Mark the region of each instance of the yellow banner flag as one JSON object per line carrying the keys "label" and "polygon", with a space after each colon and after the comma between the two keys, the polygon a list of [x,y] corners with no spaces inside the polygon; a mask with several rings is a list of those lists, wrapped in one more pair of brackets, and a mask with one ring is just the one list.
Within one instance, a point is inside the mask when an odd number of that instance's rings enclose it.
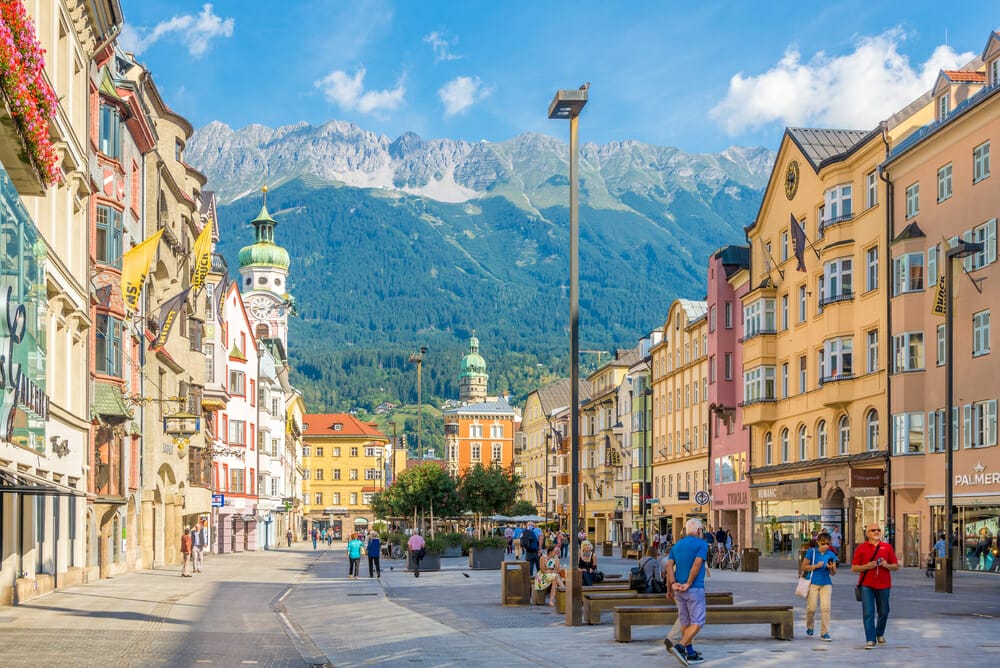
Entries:
{"label": "yellow banner flag", "polygon": [[158,244],[163,232],[162,228],[147,239],[124,254],[122,258],[122,270],[121,285],[126,311],[136,311],[140,295]]}
{"label": "yellow banner flag", "polygon": [[211,251],[212,231],[213,223],[209,218],[195,242],[193,250],[194,254],[194,262],[192,274],[191,287],[195,292],[199,291],[204,285],[207,276],[211,267]]}
{"label": "yellow banner flag", "polygon": [[937,290],[935,290],[931,314],[946,317],[947,307],[947,294],[944,277],[939,277],[938,280]]}

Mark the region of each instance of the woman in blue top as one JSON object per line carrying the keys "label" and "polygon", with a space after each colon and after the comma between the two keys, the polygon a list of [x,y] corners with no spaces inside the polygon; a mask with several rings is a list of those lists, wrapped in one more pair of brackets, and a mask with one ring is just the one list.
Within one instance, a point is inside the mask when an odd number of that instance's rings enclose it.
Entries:
{"label": "woman in blue top", "polygon": [[369,577],[373,578],[376,574],[379,579],[381,574],[380,565],[381,545],[378,533],[373,531],[370,535],[366,550],[368,557]]}
{"label": "woman in blue top", "polygon": [[362,543],[359,539],[357,533],[352,533],[351,538],[347,545],[347,550],[350,563],[349,568],[349,579],[358,579],[359,566],[360,562]]}
{"label": "woman in blue top", "polygon": [[837,555],[830,550],[831,538],[830,533],[822,532],[817,537],[817,546],[811,548],[805,553],[800,569],[804,577],[810,580],[809,592],[807,598],[806,625],[806,635],[811,638],[814,634],[814,622],[817,603],[819,603],[821,615],[821,632],[820,639],[828,642],[832,640],[829,634],[829,626],[831,615],[832,581],[831,576],[835,574],[838,560]]}

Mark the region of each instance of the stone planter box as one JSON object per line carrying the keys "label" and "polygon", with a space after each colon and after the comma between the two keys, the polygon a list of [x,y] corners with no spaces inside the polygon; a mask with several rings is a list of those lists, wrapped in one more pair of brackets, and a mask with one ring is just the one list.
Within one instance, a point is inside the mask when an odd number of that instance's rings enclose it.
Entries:
{"label": "stone planter box", "polygon": [[[420,567],[420,572],[431,571],[439,571],[441,567],[441,554],[433,553],[428,552],[425,557],[421,560]],[[414,570],[414,565],[411,553],[407,552],[407,570],[411,572]]]}
{"label": "stone planter box", "polygon": [[471,548],[469,551],[469,567],[473,569],[486,570],[500,570],[505,557],[505,550],[501,547],[493,548]]}
{"label": "stone planter box", "polygon": [[462,555],[462,547],[460,544],[453,546],[448,546],[445,551],[441,556],[444,558],[460,558]]}

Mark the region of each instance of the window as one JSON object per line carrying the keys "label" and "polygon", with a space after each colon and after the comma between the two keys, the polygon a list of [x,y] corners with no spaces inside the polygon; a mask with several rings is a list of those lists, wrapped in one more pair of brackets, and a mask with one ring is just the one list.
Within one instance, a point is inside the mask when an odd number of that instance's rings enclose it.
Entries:
{"label": "window", "polygon": [[988,141],[974,148],[973,155],[973,182],[976,183],[990,176],[990,146]]}
{"label": "window", "polygon": [[867,174],[865,178],[866,194],[866,208],[871,208],[877,204],[878,180],[876,171],[872,171]]}
{"label": "window", "polygon": [[788,362],[782,364],[781,371],[781,376],[782,398],[784,399],[788,397],[789,387],[789,373]]}
{"label": "window", "polygon": [[775,367],[771,366],[760,366],[749,370],[744,373],[744,404],[750,404],[765,401],[773,401],[775,398],[774,390],[775,376]]}
{"label": "window", "polygon": [[937,176],[937,200],[939,203],[951,198],[953,193],[952,186],[952,164],[950,163],[938,169]]}
{"label": "window", "polygon": [[358,457],[359,449],[358,447],[351,447],[350,450],[350,457]]}
{"label": "window", "polygon": [[967,240],[982,244],[984,249],[968,257],[964,260],[966,271],[974,271],[996,261],[996,219],[993,219],[979,226],[962,236]]}
{"label": "window", "polygon": [[772,437],[771,432],[767,432],[764,437],[764,457],[765,465],[771,465],[773,462],[773,451]]}
{"label": "window", "polygon": [[806,286],[804,285],[799,286],[799,305],[798,322],[801,323],[806,321],[807,315],[807,293]]}
{"label": "window", "polygon": [[350,495],[350,501],[349,505],[354,506],[358,504],[358,493],[356,492],[351,492]]}
{"label": "window", "polygon": [[788,258],[788,251],[789,233],[786,231],[782,231],[781,236],[779,259],[780,262],[785,262]]}
{"label": "window", "polygon": [[122,142],[122,123],[117,109],[106,105],[102,105],[99,112],[99,151],[110,158],[120,159]]}
{"label": "window", "polygon": [[709,331],[714,332],[716,328],[716,323],[717,309],[716,305],[712,305],[709,310]]}
{"label": "window", "polygon": [[991,61],[988,68],[989,70],[989,82],[990,86],[994,86],[1000,84],[1000,59],[998,59]]}
{"label": "window", "polygon": [[733,380],[733,353],[727,351],[724,355],[724,380]]}
{"label": "window", "polygon": [[229,393],[232,395],[245,396],[245,374],[243,371],[235,370],[230,370],[229,379]]}
{"label": "window", "polygon": [[916,216],[919,212],[919,183],[914,183],[906,188],[905,192],[906,210],[906,218],[908,219]]}
{"label": "window", "polygon": [[333,492],[332,495],[332,503],[335,505],[339,505],[341,502],[341,493],[339,492]]}
{"label": "window", "polygon": [[879,284],[878,261],[878,247],[872,247],[866,251],[866,291],[876,290]]}
{"label": "window", "polygon": [[241,420],[229,420],[228,424],[229,428],[228,439],[228,444],[239,445],[246,445],[246,432],[245,421]]}
{"label": "window", "polygon": [[310,457],[311,455],[311,446],[303,446],[302,451],[303,458],[304,457]]}
{"label": "window", "polygon": [[341,455],[341,449],[338,445],[338,447],[333,447],[332,450],[332,456],[335,457],[340,457]]}
{"label": "window", "polygon": [[103,264],[120,268],[123,251],[123,228],[122,213],[107,206],[97,205],[96,236],[95,253],[97,262]]}
{"label": "window", "polygon": [[332,479],[336,481],[342,480],[341,479],[341,469],[333,469],[332,472],[333,477]]}
{"label": "window", "polygon": [[781,315],[782,329],[787,331],[789,324],[789,304],[788,295],[786,294],[781,296]]}
{"label": "window", "polygon": [[838,426],[838,454],[845,455],[849,453],[850,439],[850,423],[848,417],[845,415],[839,419]]}
{"label": "window", "polygon": [[824,270],[825,289],[821,291],[821,303],[825,304],[844,300],[853,299],[853,282],[852,275],[853,261],[849,258],[840,258],[826,263]]}
{"label": "window", "polygon": [[867,347],[867,352],[866,369],[868,373],[876,372],[879,368],[878,363],[878,330],[872,330],[866,333]]}
{"label": "window", "polygon": [[324,478],[324,469],[318,468],[314,470],[314,476],[315,480],[323,480]]}
{"label": "window", "polygon": [[235,493],[244,493],[245,489],[245,469],[230,469],[230,480],[229,491]]}
{"label": "window", "polygon": [[472,461],[481,461],[481,445],[477,444],[473,444],[471,447],[471,457]]}
{"label": "window", "polygon": [[311,470],[309,469],[303,469],[303,480],[310,480],[311,478]]}
{"label": "window", "polygon": [[318,457],[323,457],[324,455],[324,447],[322,446],[317,446],[315,449],[315,456]]}
{"label": "window", "polygon": [[733,326],[733,303],[729,301],[725,302],[724,323],[724,327],[727,329],[731,329]]}
{"label": "window", "polygon": [[370,505],[372,502],[374,494],[373,492],[362,492],[362,501],[363,505]]}
{"label": "window", "polygon": [[964,446],[977,448],[997,445],[997,400],[991,400],[964,406],[964,410],[968,415],[965,426],[967,433]]}
{"label": "window", "polygon": [[716,381],[716,363],[717,359],[715,355],[711,355],[709,359],[709,382],[714,384]]}
{"label": "window", "polygon": [[937,325],[936,347],[937,349],[937,366],[942,366],[945,364],[946,350],[945,325]]}
{"label": "window", "polygon": [[365,480],[377,480],[381,479],[381,473],[379,468],[365,468]]}
{"label": "window", "polygon": [[893,455],[919,454],[924,452],[924,414],[920,413],[904,413],[893,415]]}
{"label": "window", "polygon": [[848,220],[852,217],[853,213],[852,204],[852,185],[848,184],[843,184],[834,187],[826,191],[824,198],[824,212],[826,216],[823,220],[823,226],[834,224]]}
{"label": "window", "polygon": [[805,356],[801,356],[799,359],[799,394],[807,392],[807,361]]}
{"label": "window", "polygon": [[866,447],[868,451],[874,451],[878,449],[879,431],[879,423],[878,414],[875,409],[870,409],[866,415],[865,419],[866,437]]}
{"label": "window", "polygon": [[[95,366],[98,373],[120,377],[122,373],[122,321],[112,317],[99,315],[97,320]],[[9,382],[14,382],[11,378]]]}
{"label": "window", "polygon": [[924,290],[923,267],[924,258],[922,252],[901,255],[894,260],[894,291],[895,295]]}
{"label": "window", "polygon": [[937,112],[937,121],[943,121],[947,119],[950,109],[950,95],[947,92],[938,98]]}
{"label": "window", "polygon": [[789,445],[789,436],[788,429],[783,429],[780,436],[781,458],[782,463],[788,463],[790,458]]}
{"label": "window", "polygon": [[502,447],[500,443],[495,443],[490,447],[492,447],[491,458],[493,462],[498,462],[501,460],[502,452]]}
{"label": "window", "polygon": [[369,446],[365,448],[365,457],[379,457],[382,453],[382,448]]}
{"label": "window", "polygon": [[482,438],[483,434],[483,426],[479,424],[474,424],[469,426],[469,438]]}
{"label": "window", "polygon": [[800,425],[798,429],[798,451],[799,461],[804,461],[808,459],[807,454],[807,437],[806,428],[804,425]]}
{"label": "window", "polygon": [[827,457],[827,429],[825,420],[821,420],[817,425],[816,431],[817,439],[817,458],[823,458]]}
{"label": "window", "polygon": [[349,472],[349,480],[355,481],[354,480],[359,480],[359,473],[358,469],[351,468]]}
{"label": "window", "polygon": [[985,310],[973,315],[973,344],[972,351],[974,356],[984,355],[990,353],[990,310]]}
{"label": "window", "polygon": [[825,366],[823,370],[823,383],[853,377],[853,339],[849,337],[842,337],[824,341],[824,352]]}
{"label": "window", "polygon": [[759,299],[744,307],[744,328],[745,334],[744,338],[750,338],[759,334],[775,333],[775,299]]}
{"label": "window", "polygon": [[921,370],[924,368],[924,349],[922,332],[908,332],[893,337],[894,372]]}

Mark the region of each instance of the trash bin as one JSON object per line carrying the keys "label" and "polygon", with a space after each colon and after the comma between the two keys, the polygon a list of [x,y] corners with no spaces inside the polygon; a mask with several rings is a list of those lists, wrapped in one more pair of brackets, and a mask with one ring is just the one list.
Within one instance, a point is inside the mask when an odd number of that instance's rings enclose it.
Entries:
{"label": "trash bin", "polygon": [[946,593],[951,590],[952,578],[951,560],[948,558],[939,558],[935,559],[935,593]]}
{"label": "trash bin", "polygon": [[501,602],[503,606],[530,605],[530,585],[531,581],[529,563],[522,561],[503,561],[501,572]]}
{"label": "trash bin", "polygon": [[613,556],[613,543],[610,541],[603,541],[603,549],[602,556],[609,557]]}
{"label": "trash bin", "polygon": [[759,572],[759,557],[760,551],[756,548],[744,548],[742,551],[742,571],[747,572]]}

